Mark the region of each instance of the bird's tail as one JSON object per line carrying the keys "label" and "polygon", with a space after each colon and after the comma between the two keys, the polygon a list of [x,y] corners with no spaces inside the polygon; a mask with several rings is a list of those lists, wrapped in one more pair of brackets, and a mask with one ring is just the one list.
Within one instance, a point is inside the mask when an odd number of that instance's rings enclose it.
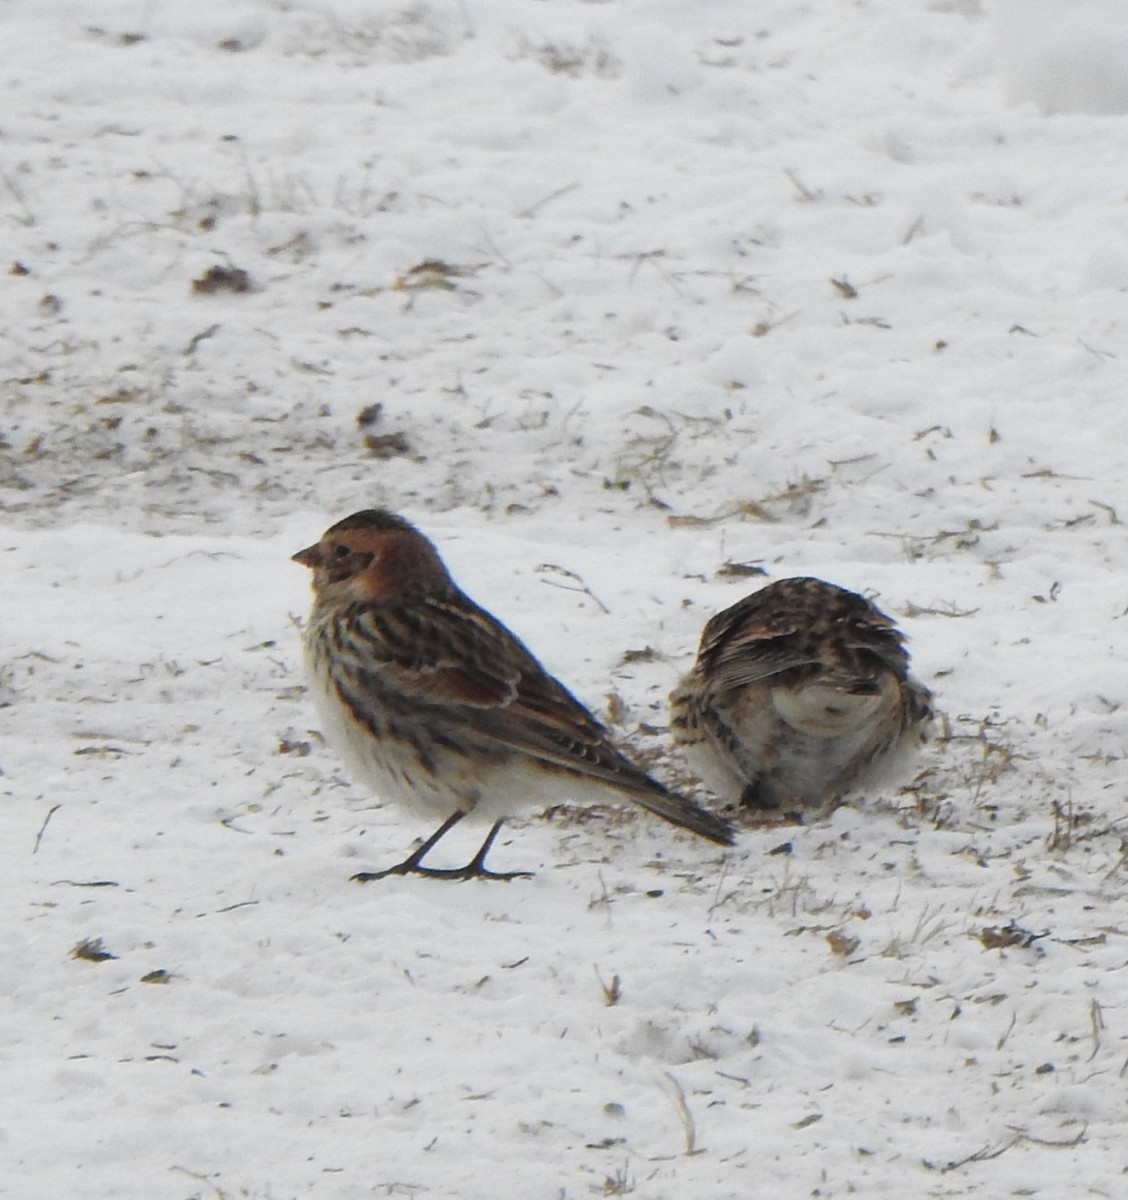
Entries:
{"label": "bird's tail", "polygon": [[697,804],[685,796],[667,789],[656,781],[650,780],[652,787],[645,789],[631,789],[627,793],[636,804],[664,819],[721,845],[733,845],[735,833],[731,823]]}

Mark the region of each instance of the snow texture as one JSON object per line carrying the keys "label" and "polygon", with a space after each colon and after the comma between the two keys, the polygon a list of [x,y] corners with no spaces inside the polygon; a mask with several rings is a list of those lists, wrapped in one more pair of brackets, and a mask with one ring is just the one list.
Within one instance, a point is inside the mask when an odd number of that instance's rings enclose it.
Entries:
{"label": "snow texture", "polygon": [[[864,2],[383,0],[9,0],[4,7],[0,188],[4,254],[0,477],[2,778],[0,1196],[21,1200],[360,1197],[694,1200],[1123,1195],[1128,1164],[1128,911],[1125,907],[1128,344],[1128,28],[1120,0],[868,0]],[[428,829],[350,782],[319,738],[298,663],[309,580],[288,558],[344,514],[379,503],[420,523],[468,592],[504,620],[664,780],[694,786],[669,744],[665,701],[707,618],[768,578],[808,573],[868,594],[900,622],[942,715],[936,738],[907,773],[807,827],[747,830],[729,853],[633,812],[537,809],[506,825],[492,862],[535,879],[461,884],[398,877],[360,887],[347,876],[393,863]],[[452,862],[483,832],[452,834]]]}

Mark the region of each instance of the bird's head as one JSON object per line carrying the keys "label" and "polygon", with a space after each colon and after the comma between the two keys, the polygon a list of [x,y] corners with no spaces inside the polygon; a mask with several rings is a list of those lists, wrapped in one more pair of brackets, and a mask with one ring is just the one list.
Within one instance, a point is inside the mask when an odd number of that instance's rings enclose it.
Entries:
{"label": "bird's head", "polygon": [[372,509],[355,513],[330,527],[318,542],[292,555],[292,560],[310,569],[315,595],[322,601],[354,602],[376,600],[405,600],[440,593],[451,587],[450,578],[434,546],[416,528],[403,518],[386,510]]}

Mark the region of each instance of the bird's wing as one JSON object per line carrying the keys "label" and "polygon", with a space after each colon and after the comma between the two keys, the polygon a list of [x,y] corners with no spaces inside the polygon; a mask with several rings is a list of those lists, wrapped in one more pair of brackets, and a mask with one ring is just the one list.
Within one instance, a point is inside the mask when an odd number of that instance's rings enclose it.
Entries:
{"label": "bird's wing", "polygon": [[604,727],[564,686],[547,673],[521,641],[496,618],[460,594],[401,606],[373,606],[365,609],[355,621],[372,661],[378,662],[381,682],[398,690],[406,701],[424,703],[444,719],[454,720],[488,740],[624,786],[658,786],[609,743]]}
{"label": "bird's wing", "polygon": [[515,697],[519,675],[505,654],[503,639],[489,637],[490,631],[481,622],[449,602],[439,601],[405,604],[368,604],[354,608],[344,622],[346,645],[338,648],[361,671],[382,687],[399,691],[405,701],[457,708],[491,709],[510,705]]}
{"label": "bird's wing", "polygon": [[648,778],[608,743],[605,729],[564,686],[547,673],[520,640],[493,616],[462,595],[399,606],[369,606],[356,616],[354,623],[384,684],[396,688],[406,700],[430,705],[489,740],[582,772],[615,779],[625,787]]}
{"label": "bird's wing", "polygon": [[707,625],[702,637],[699,660],[706,669],[710,682],[720,691],[766,681],[794,669],[817,667],[821,662],[818,647],[802,637],[799,625],[793,620],[781,620],[780,615],[748,603],[757,597],[753,596],[713,618]]}
{"label": "bird's wing", "polygon": [[847,688],[862,686],[877,672],[887,670],[904,679],[908,661],[901,634],[892,621],[861,596],[818,580],[797,579],[781,581],[753,594],[711,619],[703,631],[699,659],[711,682],[719,689],[735,688],[772,680],[793,671],[799,677],[818,672],[826,681]]}

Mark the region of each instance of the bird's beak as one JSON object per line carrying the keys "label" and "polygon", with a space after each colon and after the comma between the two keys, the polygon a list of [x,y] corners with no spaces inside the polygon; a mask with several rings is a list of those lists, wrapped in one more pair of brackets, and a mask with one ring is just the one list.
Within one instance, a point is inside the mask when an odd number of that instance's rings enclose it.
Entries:
{"label": "bird's beak", "polygon": [[291,560],[314,570],[323,564],[323,553],[319,544],[315,544],[304,549],[293,555]]}

